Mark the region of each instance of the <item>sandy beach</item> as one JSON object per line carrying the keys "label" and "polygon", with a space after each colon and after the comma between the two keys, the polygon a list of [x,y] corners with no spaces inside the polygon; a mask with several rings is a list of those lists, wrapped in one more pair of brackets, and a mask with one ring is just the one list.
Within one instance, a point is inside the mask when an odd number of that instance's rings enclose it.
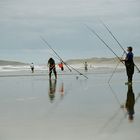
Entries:
{"label": "sandy beach", "polygon": [[[134,110],[133,120],[129,120],[129,115],[125,106],[127,98],[128,87],[124,84],[127,78],[124,70],[119,72],[117,71],[110,82],[110,87],[107,81],[111,74],[111,70],[96,69],[95,71],[85,73],[87,72],[82,71],[89,78],[87,79],[81,75],[74,73],[70,75],[65,72],[58,75],[58,79],[56,80],[49,81],[47,73],[44,71],[39,71],[37,75],[36,73],[32,74],[28,71],[25,72],[21,71],[1,73],[1,75],[9,75],[13,74],[13,76],[9,77],[8,76],[0,77],[0,90],[1,88],[0,97],[0,138],[3,140],[72,140],[70,139],[77,140],[119,140],[117,139],[123,140],[125,139],[130,140],[132,139],[139,140],[139,131],[140,127],[139,125],[140,119],[139,104],[140,106],[139,97],[140,91],[139,84],[140,80],[139,73],[135,72],[133,86],[132,86],[135,97],[135,101]],[[16,74],[19,76],[14,76]]]}
{"label": "sandy beach", "polygon": [[[140,140],[140,48],[140,0],[0,0],[0,140]],[[51,81],[49,78],[52,71],[54,72]],[[135,72],[132,82],[133,69],[135,65]],[[126,82],[131,85],[125,85]],[[126,75],[126,69],[128,76]]]}

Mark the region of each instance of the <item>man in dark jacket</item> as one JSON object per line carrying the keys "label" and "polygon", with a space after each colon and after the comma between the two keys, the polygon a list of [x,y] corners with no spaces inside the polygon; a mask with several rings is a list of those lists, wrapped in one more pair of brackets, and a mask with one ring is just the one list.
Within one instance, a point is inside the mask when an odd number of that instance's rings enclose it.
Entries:
{"label": "man in dark jacket", "polygon": [[128,75],[128,82],[125,83],[128,84],[132,84],[132,80],[134,72],[134,68],[133,55],[132,50],[134,49],[131,47],[127,47],[127,52],[129,53],[126,54],[126,58],[123,60],[121,60],[125,62],[127,77]]}
{"label": "man in dark jacket", "polygon": [[51,79],[52,70],[54,72],[55,78],[56,80],[57,78],[57,74],[55,66],[55,62],[53,58],[51,58],[48,60],[49,72],[49,79]]}

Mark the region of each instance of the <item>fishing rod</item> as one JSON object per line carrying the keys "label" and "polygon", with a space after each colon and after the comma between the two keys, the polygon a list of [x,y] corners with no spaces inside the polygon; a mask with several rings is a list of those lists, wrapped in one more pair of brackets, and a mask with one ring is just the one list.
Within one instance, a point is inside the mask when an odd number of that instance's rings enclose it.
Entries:
{"label": "fishing rod", "polygon": [[41,36],[40,35],[41,40],[46,44],[47,44],[47,45],[56,55],[65,65],[69,70],[71,73],[71,70],[68,66],[57,53],[46,40]]}
{"label": "fishing rod", "polygon": [[88,78],[88,77],[82,73],[80,72],[76,69],[70,65],[68,66],[70,67],[81,75],[85,77],[87,80]]}
{"label": "fishing rod", "polygon": [[109,29],[107,26],[107,24],[106,26],[104,22],[100,20],[100,21],[102,24],[107,30],[114,39],[125,53],[126,55],[127,53],[123,47],[114,35]]}
{"label": "fishing rod", "polygon": [[[119,60],[118,62],[110,77],[108,81],[109,84],[113,76],[116,71],[118,66],[119,66],[120,62]],[[121,58],[122,58],[125,53],[126,52],[124,52]]]}
{"label": "fishing rod", "polygon": [[[42,36],[40,36],[41,39],[44,43],[47,44],[47,45],[65,65],[70,70],[70,72],[72,71],[71,69],[75,70],[77,73],[79,73],[80,75],[84,76],[85,78],[88,79],[88,77],[80,72],[78,70],[71,66],[71,65],[66,64],[62,59],[57,53],[51,46]],[[69,67],[71,67],[69,68]],[[70,68],[72,68],[70,69]]]}
{"label": "fishing rod", "polygon": [[[104,22],[100,20],[100,21],[102,24],[110,34],[118,44],[122,50],[123,50],[126,55],[127,53],[123,47],[114,35],[109,28]],[[139,73],[140,73],[140,69],[138,68],[136,64],[134,64],[134,65]]]}
{"label": "fishing rod", "polygon": [[86,26],[95,36],[96,34],[96,36],[108,49],[117,57],[119,61],[123,63],[125,65],[118,55],[114,52],[112,48],[110,47],[109,46],[96,32],[90,27],[87,25]]}

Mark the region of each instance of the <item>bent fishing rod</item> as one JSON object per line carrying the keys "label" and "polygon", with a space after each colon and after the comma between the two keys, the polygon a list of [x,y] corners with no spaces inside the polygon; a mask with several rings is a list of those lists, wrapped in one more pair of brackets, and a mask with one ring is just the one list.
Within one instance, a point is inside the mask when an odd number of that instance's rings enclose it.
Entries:
{"label": "bent fishing rod", "polygon": [[57,53],[46,40],[41,36],[40,35],[41,40],[46,44],[47,44],[47,45],[56,55],[60,60],[61,61],[63,62],[65,66],[69,69],[70,73],[72,71],[69,67],[62,59]]}
{"label": "bent fishing rod", "polygon": [[[110,34],[113,38],[118,44],[122,50],[123,50],[126,55],[128,53],[126,51],[117,39],[114,35],[109,28],[104,22],[100,20],[100,21],[102,24]],[[136,64],[134,64],[134,65],[139,73],[140,73],[140,70]]]}
{"label": "bent fishing rod", "polygon": [[86,26],[99,40],[113,53],[116,57],[117,57],[120,62],[121,62],[125,65],[118,55],[114,52],[112,48],[110,47],[109,46],[96,32],[90,27],[87,25]]}
{"label": "bent fishing rod", "polygon": [[[108,81],[109,84],[111,80],[116,71],[118,66],[119,66],[120,62],[119,60],[118,62],[110,77]],[[121,59],[124,55],[125,53],[125,51],[121,57]]]}
{"label": "bent fishing rod", "polygon": [[[118,44],[121,48],[123,50],[123,54],[121,58],[122,58],[124,54],[128,54],[127,53],[124,49],[120,43],[117,39],[109,29],[100,18],[100,21],[102,24],[110,34],[113,38]],[[118,63],[117,64],[113,72],[108,81],[108,84],[110,82],[114,74],[115,73],[120,62]]]}
{"label": "bent fishing rod", "polygon": [[85,77],[87,80],[88,78],[88,77],[82,73],[80,72],[76,69],[70,65],[68,66],[70,67],[81,75]]}
{"label": "bent fishing rod", "polygon": [[[41,39],[56,55],[58,57],[58,59],[60,59],[70,71],[70,72],[72,71],[70,68],[71,68],[76,71],[77,73],[79,73],[80,75],[84,76],[85,78],[88,79],[88,77],[82,73],[80,72],[76,69],[70,65],[66,64],[58,54],[51,46],[42,36],[40,36]],[[69,67],[71,67],[69,68]]]}

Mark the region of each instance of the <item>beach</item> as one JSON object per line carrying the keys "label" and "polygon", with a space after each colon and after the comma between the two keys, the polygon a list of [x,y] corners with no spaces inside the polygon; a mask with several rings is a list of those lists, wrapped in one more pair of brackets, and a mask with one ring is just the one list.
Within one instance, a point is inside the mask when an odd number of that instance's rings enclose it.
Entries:
{"label": "beach", "polygon": [[81,75],[75,72],[71,73],[67,71],[63,72],[58,71],[58,78],[56,81],[53,76],[51,82],[48,78],[48,74],[46,70],[36,71],[32,74],[29,70],[1,72],[0,85],[1,92],[0,93],[0,138],[3,140],[72,140],[94,140],[123,140],[125,139],[130,140],[132,139],[139,140],[139,131],[140,127],[139,125],[140,119],[139,104],[140,106],[139,98],[140,90],[139,86],[140,78],[139,74],[135,70],[134,81],[132,87],[135,97],[133,120],[129,120],[129,114],[125,106],[127,98],[128,86],[124,84],[127,79],[125,72],[125,69],[118,70],[111,79],[110,84],[107,83],[113,69],[103,68],[96,68],[88,71],[80,70],[79,71],[86,75],[88,79]]}
{"label": "beach", "polygon": [[0,0],[0,92],[0,140],[133,140],[140,140],[140,72],[140,0],[61,0]]}

